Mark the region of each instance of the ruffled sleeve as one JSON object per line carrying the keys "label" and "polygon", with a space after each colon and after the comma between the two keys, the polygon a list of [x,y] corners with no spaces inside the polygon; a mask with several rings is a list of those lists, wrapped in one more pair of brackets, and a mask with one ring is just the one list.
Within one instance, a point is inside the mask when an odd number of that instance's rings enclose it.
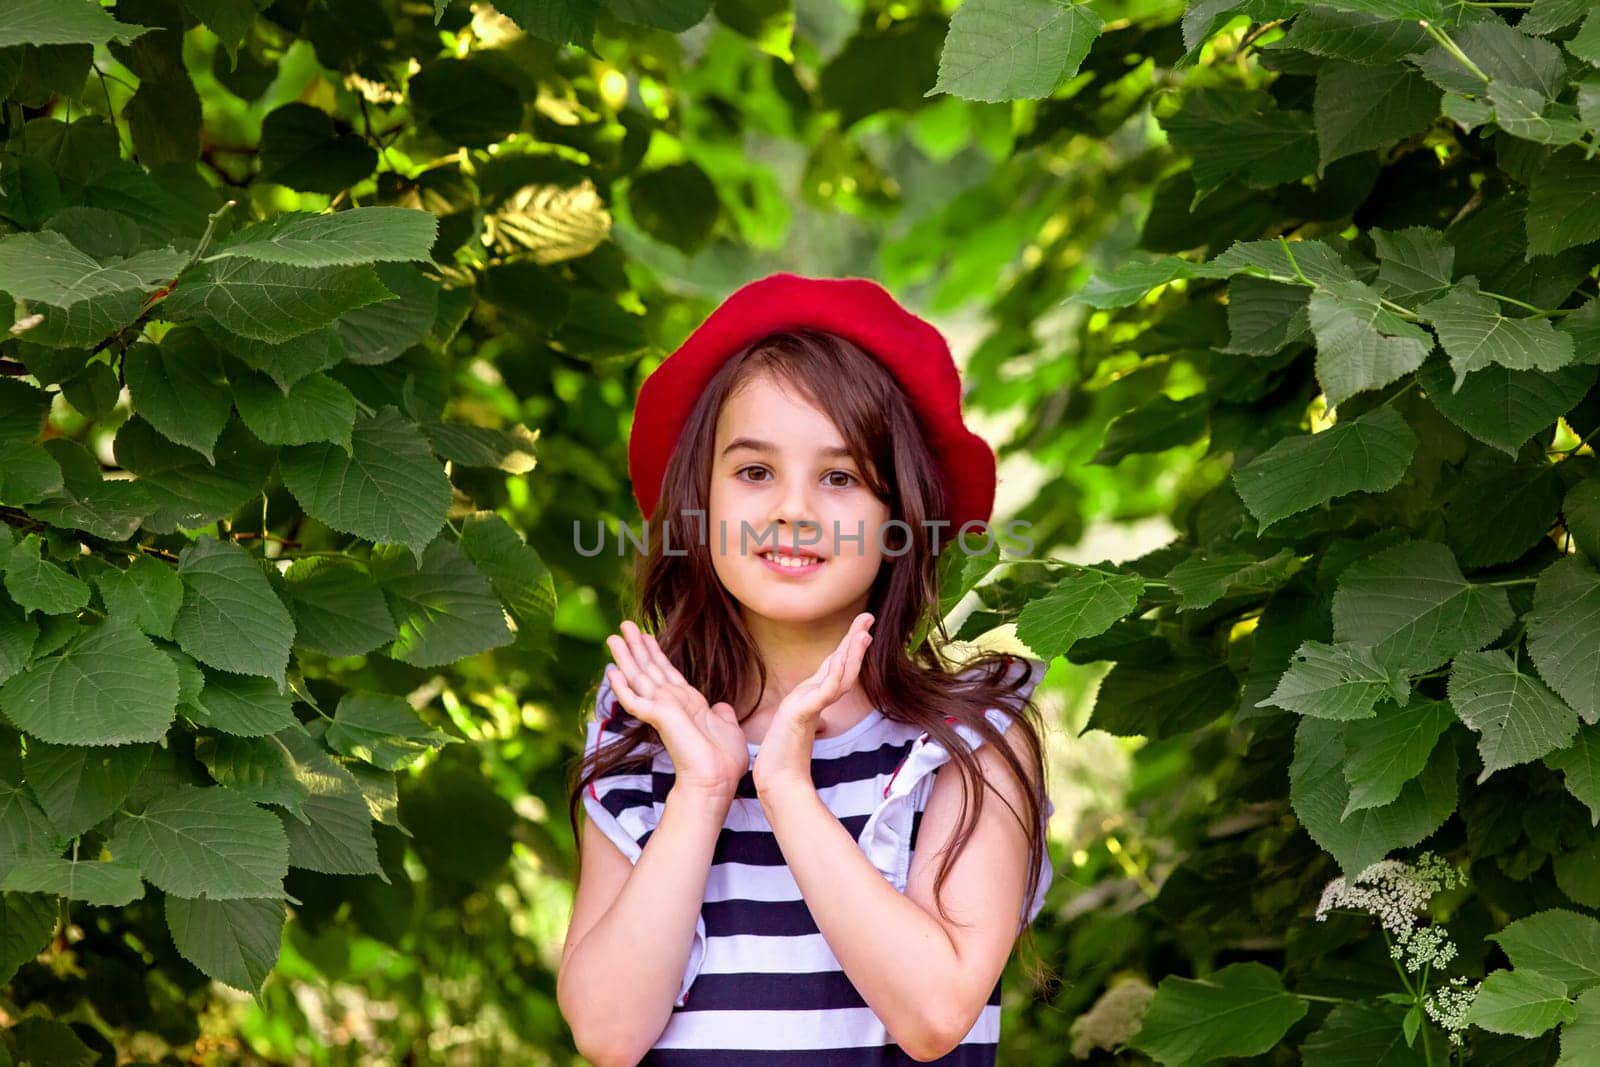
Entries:
{"label": "ruffled sleeve", "polygon": [[[653,785],[653,769],[614,772],[594,778],[584,788],[582,801],[591,824],[605,834],[631,862],[636,864],[650,835],[659,823],[663,806],[655,801]],[[593,753],[600,747],[613,743],[622,731],[611,721],[620,709],[608,679],[602,678],[594,713],[586,723],[586,752]],[[701,969],[705,953],[706,930],[703,914],[698,917],[687,965],[675,1004],[681,1007],[686,1001],[689,988]],[[655,762],[666,761],[670,771],[670,757],[661,752]]]}
{"label": "ruffled sleeve", "polygon": [[[907,755],[886,786],[882,800],[870,815],[857,840],[876,868],[902,893],[906,889],[912,852],[911,835],[914,816],[925,807],[932,788],[935,770],[953,758],[947,749],[924,733],[914,741]],[[1019,920],[1018,933],[1035,918],[1042,906],[1053,877],[1053,867],[1047,848],[1042,853],[1037,890]],[[1045,673],[1047,662],[1018,656],[1011,672],[1027,671],[1028,676],[1020,691],[1023,698],[1031,694]],[[1000,708],[988,708],[985,713],[993,725],[1004,732],[1016,717]],[[983,744],[983,737],[970,726],[957,723],[956,730],[972,750]],[[1047,796],[1042,821],[1047,823],[1056,806]]]}

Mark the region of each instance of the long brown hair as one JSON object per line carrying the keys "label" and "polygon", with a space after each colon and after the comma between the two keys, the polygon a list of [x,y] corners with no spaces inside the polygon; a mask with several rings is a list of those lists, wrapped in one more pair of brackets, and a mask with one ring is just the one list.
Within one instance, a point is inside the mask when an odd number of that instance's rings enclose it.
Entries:
{"label": "long brown hair", "polygon": [[[939,896],[953,863],[976,829],[985,798],[979,766],[955,727],[963,723],[1001,753],[1013,780],[1023,784],[1026,811],[1017,814],[1030,838],[1028,881],[1020,907],[1032,900],[1047,851],[1041,823],[1048,787],[1044,780],[1042,717],[1023,684],[1029,672],[1011,670],[1016,659],[1004,653],[983,653],[952,663],[937,650],[950,644],[940,613],[939,558],[951,545],[948,526],[939,528],[939,553],[934,550],[930,521],[948,517],[942,477],[907,398],[884,365],[850,340],[820,330],[796,329],[768,335],[728,359],[707,385],[690,414],[665,471],[662,493],[647,526],[646,552],[635,555],[628,617],[654,636],[668,659],[711,703],[745,691],[752,671],[764,694],[768,674],[734,600],[715,573],[706,527],[716,421],[725,401],[751,378],[769,372],[796,389],[835,423],[864,477],[897,520],[884,534],[886,558],[865,606],[876,618],[858,679],[871,703],[889,720],[913,725],[949,751],[963,781],[962,814],[956,837],[936,875],[934,891],[940,916],[950,919]],[[575,838],[581,793],[592,780],[617,771],[643,770],[662,747],[655,729],[618,707],[619,740],[579,759],[569,777],[569,816]],[[1037,790],[1029,787],[1024,767],[984,711],[998,707],[1015,716],[1008,732],[1019,735],[1042,771]],[[1031,963],[1027,970],[1036,983],[1054,975]],[[908,653],[912,635],[927,630],[929,637]],[[584,702],[587,709],[598,699],[598,680]],[[1031,923],[1025,941],[1033,948]]]}

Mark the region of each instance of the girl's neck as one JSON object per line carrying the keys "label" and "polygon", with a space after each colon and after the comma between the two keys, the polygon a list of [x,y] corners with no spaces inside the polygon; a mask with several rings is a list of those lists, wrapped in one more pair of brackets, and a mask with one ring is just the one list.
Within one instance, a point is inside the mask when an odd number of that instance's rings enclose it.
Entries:
{"label": "girl's neck", "polygon": [[[783,623],[746,614],[744,620],[767,670],[766,691],[757,697],[753,672],[749,689],[733,704],[740,716],[749,710],[749,717],[742,722],[749,742],[759,744],[776,710],[788,693],[815,673],[825,659],[837,649],[856,615],[867,607],[864,600],[838,616],[814,620],[801,624]],[[833,736],[857,724],[872,711],[871,705],[859,681],[823,712],[817,737]]]}

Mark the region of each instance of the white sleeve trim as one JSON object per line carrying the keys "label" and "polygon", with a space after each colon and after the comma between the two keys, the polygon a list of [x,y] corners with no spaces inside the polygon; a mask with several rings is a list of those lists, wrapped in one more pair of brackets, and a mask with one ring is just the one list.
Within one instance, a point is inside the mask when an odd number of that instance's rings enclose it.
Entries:
{"label": "white sleeve trim", "polygon": [[[879,871],[902,894],[906,889],[911,858],[911,827],[916,812],[924,807],[933,784],[935,770],[952,759],[950,752],[925,733],[916,740],[888,786],[883,800],[872,812],[857,839],[860,846]],[[1042,850],[1039,880],[1034,896],[1020,916],[1018,933],[1039,914],[1053,878],[1053,864],[1047,848]],[[1046,671],[1048,663],[1030,658],[1024,660],[1030,677],[1021,690],[1024,696],[1030,695]],[[997,708],[984,711],[992,725],[1004,732],[1016,716]],[[973,750],[983,743],[983,737],[968,724],[956,724],[955,730]],[[1048,796],[1040,818],[1045,826],[1056,808]]]}

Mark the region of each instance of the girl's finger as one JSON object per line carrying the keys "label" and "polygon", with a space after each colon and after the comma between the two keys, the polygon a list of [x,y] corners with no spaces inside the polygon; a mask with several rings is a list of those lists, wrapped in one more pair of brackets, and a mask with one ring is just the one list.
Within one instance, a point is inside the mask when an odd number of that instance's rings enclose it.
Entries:
{"label": "girl's finger", "polygon": [[630,676],[637,676],[639,672],[631,650],[624,638],[613,633],[606,638],[606,643],[612,654],[616,664],[624,673]]}
{"label": "girl's finger", "polygon": [[659,668],[668,682],[686,684],[686,680],[671,662],[653,634],[644,634],[644,640],[648,651],[652,660]]}
{"label": "girl's finger", "polygon": [[649,701],[638,694],[631,686],[625,672],[614,666],[607,666],[606,674],[623,707],[637,718],[652,725],[656,724]]}
{"label": "girl's finger", "polygon": [[651,655],[642,630],[630,620],[624,620],[622,626],[625,637],[641,672],[648,675],[655,681],[665,684],[666,680],[660,669],[655,663]]}

